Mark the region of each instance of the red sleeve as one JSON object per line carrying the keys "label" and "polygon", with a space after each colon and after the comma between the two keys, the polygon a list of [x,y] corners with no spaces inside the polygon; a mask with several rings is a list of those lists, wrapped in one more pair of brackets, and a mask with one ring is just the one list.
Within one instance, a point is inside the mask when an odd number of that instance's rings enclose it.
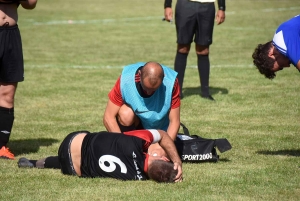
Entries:
{"label": "red sleeve", "polygon": [[179,83],[177,77],[174,84],[172,95],[172,98],[171,109],[174,109],[179,107],[180,105],[180,88]]}
{"label": "red sleeve", "polygon": [[124,132],[125,135],[134,136],[139,138],[145,140],[145,143],[143,149],[146,150],[147,150],[150,145],[151,145],[154,140],[152,133],[148,130],[134,130],[132,131]]}
{"label": "red sleeve", "polygon": [[122,97],[120,86],[120,79],[121,75],[116,82],[114,86],[109,93],[108,96],[111,101],[118,106],[120,106],[121,107],[124,103]]}

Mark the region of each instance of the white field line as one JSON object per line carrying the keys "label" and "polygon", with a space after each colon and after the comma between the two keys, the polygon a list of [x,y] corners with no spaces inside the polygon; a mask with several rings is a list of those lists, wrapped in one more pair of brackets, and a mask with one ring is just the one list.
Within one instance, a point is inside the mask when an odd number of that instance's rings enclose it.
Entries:
{"label": "white field line", "polygon": [[[65,20],[56,20],[44,22],[39,22],[32,19],[31,19],[26,20],[30,22],[34,25],[56,25],[75,24],[98,24],[100,23],[105,24],[121,22],[141,21],[142,21],[158,20],[164,18],[161,16],[149,16],[147,17],[140,17],[130,18],[110,19],[104,19],[84,20],[71,20],[73,19]],[[280,12],[284,11],[299,10],[300,8],[300,7],[289,7],[285,8],[268,8],[259,10],[255,10],[255,12]],[[239,11],[228,11],[227,10],[226,15],[236,15],[234,14],[241,12]],[[254,11],[249,10],[247,11],[243,11],[243,13],[248,12],[254,12]]]}
{"label": "white field line", "polygon": [[[34,65],[26,65],[25,63],[25,68],[61,68],[85,69],[121,69],[125,67],[123,66],[104,66],[98,65],[100,66],[86,65],[56,65],[52,64]],[[250,64],[235,64],[231,65],[229,64],[225,64],[223,65],[211,65],[211,68],[253,68],[254,66]],[[191,66],[187,66],[187,68],[197,68],[197,66],[195,66],[189,65]],[[166,65],[167,66],[173,69],[175,67]]]}

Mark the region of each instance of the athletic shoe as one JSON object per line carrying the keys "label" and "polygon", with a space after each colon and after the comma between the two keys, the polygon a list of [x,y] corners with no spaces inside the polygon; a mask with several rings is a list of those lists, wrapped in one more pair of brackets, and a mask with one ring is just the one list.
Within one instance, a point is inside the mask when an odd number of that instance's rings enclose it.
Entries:
{"label": "athletic shoe", "polygon": [[33,168],[34,167],[33,163],[32,163],[27,159],[23,157],[19,159],[18,163],[18,167],[21,168]]}
{"label": "athletic shoe", "polygon": [[10,152],[9,148],[8,148],[5,146],[3,146],[0,150],[0,158],[7,159],[15,160],[14,159],[14,154]]}

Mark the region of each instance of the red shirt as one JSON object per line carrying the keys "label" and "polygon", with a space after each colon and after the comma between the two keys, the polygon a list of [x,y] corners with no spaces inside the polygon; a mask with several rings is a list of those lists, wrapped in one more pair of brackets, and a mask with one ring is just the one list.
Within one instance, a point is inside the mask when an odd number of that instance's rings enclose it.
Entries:
{"label": "red shirt", "polygon": [[[109,99],[116,105],[121,107],[124,103],[124,100],[123,102],[120,86],[120,76],[116,82],[114,86],[108,95]],[[174,109],[180,106],[180,89],[177,77],[174,84],[172,95],[172,98],[171,109]],[[140,75],[138,74],[136,74],[135,78],[135,82],[138,83],[140,82]]]}

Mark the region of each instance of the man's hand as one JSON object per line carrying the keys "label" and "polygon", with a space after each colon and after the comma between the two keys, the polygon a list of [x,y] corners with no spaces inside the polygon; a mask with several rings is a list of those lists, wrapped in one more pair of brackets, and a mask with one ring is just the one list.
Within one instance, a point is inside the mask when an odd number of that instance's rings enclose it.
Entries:
{"label": "man's hand", "polygon": [[183,181],[182,172],[182,163],[180,162],[175,162],[174,165],[174,170],[178,170],[178,172],[174,180],[176,182],[182,182]]}
{"label": "man's hand", "polygon": [[169,22],[171,22],[173,19],[173,13],[172,8],[167,7],[166,9],[165,7],[164,16],[165,18],[164,19]]}
{"label": "man's hand", "polygon": [[216,19],[217,25],[218,25],[222,24],[225,20],[225,11],[219,10],[218,10],[216,15]]}
{"label": "man's hand", "polygon": [[161,140],[159,142],[160,146],[164,149],[167,154],[172,162],[174,163],[174,170],[178,170],[178,172],[174,180],[175,182],[179,182],[182,181],[182,163],[177,151],[177,150],[173,141],[166,132],[162,130],[158,130],[161,136]]}

